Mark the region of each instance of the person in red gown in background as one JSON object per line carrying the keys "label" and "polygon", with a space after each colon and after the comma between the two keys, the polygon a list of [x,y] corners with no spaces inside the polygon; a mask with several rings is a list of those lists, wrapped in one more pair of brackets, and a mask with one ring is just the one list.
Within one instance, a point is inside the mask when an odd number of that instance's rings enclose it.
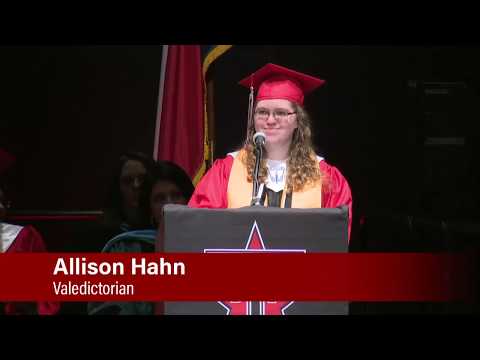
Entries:
{"label": "person in red gown in background", "polygon": [[[323,80],[273,64],[268,64],[239,83],[250,89],[249,117],[246,140],[243,147],[221,159],[216,160],[211,168],[198,184],[188,206],[202,208],[237,208],[251,205],[252,196],[252,183],[255,163],[254,144],[253,136],[257,132],[263,132],[266,136],[266,141],[263,147],[263,159],[260,166],[259,179],[263,186],[261,204],[268,206],[300,208],[332,208],[345,205],[349,208],[348,236],[350,240],[352,216],[352,196],[348,182],[339,170],[326,162],[324,158],[317,155],[313,149],[310,119],[303,106],[305,95],[324,84]],[[254,103],[252,92],[258,88],[257,95]]]}
{"label": "person in red gown in background", "polygon": [[[0,187],[0,252],[8,254],[22,252],[46,252],[45,244],[41,235],[33,226],[20,226],[4,222],[9,204],[2,189]],[[29,314],[52,315],[58,313],[61,305],[57,302],[43,302],[33,303],[11,302],[4,304],[4,314]],[[0,178],[14,164],[15,158],[4,150],[0,148]]]}

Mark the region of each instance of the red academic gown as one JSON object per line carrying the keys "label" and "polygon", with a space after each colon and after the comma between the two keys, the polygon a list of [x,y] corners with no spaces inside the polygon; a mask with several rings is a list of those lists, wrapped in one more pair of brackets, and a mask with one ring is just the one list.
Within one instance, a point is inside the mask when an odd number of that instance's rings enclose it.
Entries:
{"label": "red academic gown", "polygon": [[[3,251],[6,253],[29,252],[45,252],[46,250],[44,242],[41,236],[35,228],[31,226],[19,227],[14,226],[21,229],[13,239],[6,240],[4,244]],[[57,302],[38,302],[36,306],[38,314],[43,315],[52,315],[58,313],[61,304]],[[23,313],[22,309],[25,303],[14,302],[5,304],[5,314],[21,314]]]}
{"label": "red academic gown", "polygon": [[[227,199],[227,190],[229,178],[234,159],[232,155],[225,158],[216,160],[211,168],[197,185],[188,205],[197,208],[227,208],[228,204]],[[347,205],[349,209],[348,236],[350,240],[352,217],[352,197],[350,188],[345,178],[337,168],[326,163],[325,160],[320,160],[319,166],[322,173],[326,175],[329,185],[322,188],[322,207],[327,208],[333,208],[343,205]]]}

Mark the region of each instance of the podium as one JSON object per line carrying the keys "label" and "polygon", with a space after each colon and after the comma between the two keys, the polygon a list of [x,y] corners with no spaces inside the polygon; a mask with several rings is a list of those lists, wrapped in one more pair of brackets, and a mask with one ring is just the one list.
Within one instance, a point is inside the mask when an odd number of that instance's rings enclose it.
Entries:
{"label": "podium", "polygon": [[[164,222],[159,230],[156,245],[156,251],[170,253],[193,252],[204,253],[229,250],[236,252],[240,249],[246,250],[252,246],[252,237],[257,236],[257,249],[262,248],[267,251],[319,253],[323,252],[343,253],[348,252],[348,208],[344,206],[336,208],[306,209],[263,207],[247,207],[236,209],[198,209],[180,205],[165,205],[164,210]],[[157,304],[157,312],[169,315],[227,315],[232,311],[222,302],[169,301]],[[349,302],[298,302],[293,299],[282,308],[281,315],[348,315]],[[268,302],[253,302],[248,302],[245,315],[268,315]]]}

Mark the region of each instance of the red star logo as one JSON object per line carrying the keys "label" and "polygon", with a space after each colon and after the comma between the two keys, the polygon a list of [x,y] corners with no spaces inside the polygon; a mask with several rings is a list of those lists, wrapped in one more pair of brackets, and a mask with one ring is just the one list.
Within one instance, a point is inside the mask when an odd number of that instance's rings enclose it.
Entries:
{"label": "red star logo", "polygon": [[[256,221],[255,221],[253,225],[245,248],[241,249],[204,249],[204,253],[267,253],[290,252],[298,252],[305,253],[307,250],[295,249],[267,249],[264,243]],[[293,304],[293,301],[262,301],[260,302],[256,302],[258,305],[258,315],[285,315],[285,310]],[[227,315],[252,315],[254,310],[253,301],[224,301],[218,303],[227,310]]]}

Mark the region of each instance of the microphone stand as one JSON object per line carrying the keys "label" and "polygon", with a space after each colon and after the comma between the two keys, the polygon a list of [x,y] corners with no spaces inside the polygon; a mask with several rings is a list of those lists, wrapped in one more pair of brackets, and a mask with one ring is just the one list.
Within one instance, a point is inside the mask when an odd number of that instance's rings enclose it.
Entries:
{"label": "microphone stand", "polygon": [[259,144],[255,146],[255,154],[256,156],[254,172],[253,177],[253,188],[252,195],[251,206],[261,206],[260,201],[262,196],[263,190],[263,183],[260,187],[258,175],[259,175],[259,170],[261,162],[263,155],[263,145]]}

